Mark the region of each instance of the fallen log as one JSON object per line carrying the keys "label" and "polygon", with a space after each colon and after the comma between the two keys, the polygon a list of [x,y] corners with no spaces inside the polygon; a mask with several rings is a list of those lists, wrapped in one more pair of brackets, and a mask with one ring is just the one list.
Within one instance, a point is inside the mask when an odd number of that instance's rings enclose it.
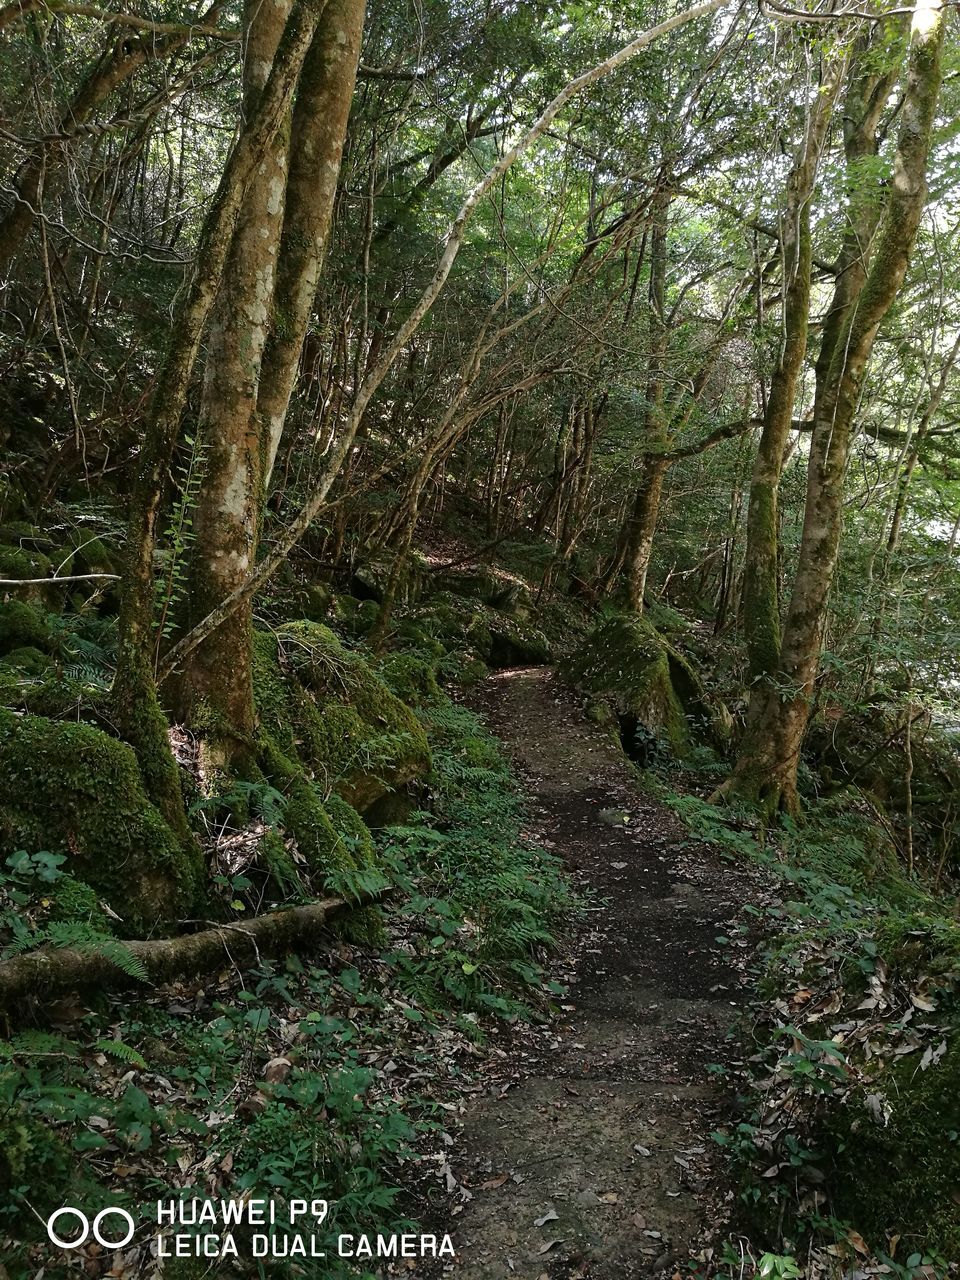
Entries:
{"label": "fallen log", "polygon": [[224,964],[242,966],[258,962],[265,955],[275,955],[300,948],[317,937],[334,918],[385,898],[391,890],[387,888],[352,899],[331,898],[170,938],[119,942],[113,957],[91,943],[90,947],[43,947],[0,963],[0,1007],[22,998],[60,996],[90,987],[143,986],[143,979],[138,979],[121,960],[132,957],[141,966],[149,983],[158,984],[211,972]]}

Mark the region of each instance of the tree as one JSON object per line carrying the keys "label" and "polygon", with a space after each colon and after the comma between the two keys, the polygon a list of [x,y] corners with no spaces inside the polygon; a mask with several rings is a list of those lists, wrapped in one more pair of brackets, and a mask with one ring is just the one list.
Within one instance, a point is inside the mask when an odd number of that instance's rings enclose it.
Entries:
{"label": "tree", "polygon": [[[940,6],[923,4],[914,10],[893,174],[882,214],[862,190],[854,202],[841,256],[841,269],[821,340],[802,543],[777,667],[772,679],[754,689],[755,706],[729,789],[760,797],[767,808],[797,811],[797,768],[809,716],[843,521],[843,494],[859,399],[877,332],[903,281],[926,199],[926,169],[942,73],[941,62],[945,25]],[[874,152],[879,119],[887,98],[890,72],[855,69],[845,143],[848,168]]]}

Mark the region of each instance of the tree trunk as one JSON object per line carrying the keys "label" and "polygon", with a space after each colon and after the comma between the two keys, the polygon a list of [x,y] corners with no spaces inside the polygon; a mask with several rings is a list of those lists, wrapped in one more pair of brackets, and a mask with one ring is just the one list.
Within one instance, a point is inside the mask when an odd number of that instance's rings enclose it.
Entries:
{"label": "tree trunk", "polygon": [[[203,482],[194,513],[188,618],[195,622],[242,581],[252,564],[260,526],[263,460],[255,420],[257,393],[273,295],[284,206],[289,130],[285,121],[262,152],[242,202],[226,268],[212,314],[208,339],[198,433],[203,450]],[[207,747],[223,757],[217,764],[228,764],[251,747],[254,724],[251,639],[253,606],[249,600],[213,638],[194,652],[179,684],[178,711],[184,721],[205,727]],[[277,0],[269,4],[247,0],[245,13],[244,116],[251,118],[263,93],[290,12],[292,0]]]}
{"label": "tree trunk", "polygon": [[628,608],[638,613],[643,612],[643,599],[659,512],[666,463],[656,455],[666,449],[667,443],[664,397],[664,383],[668,336],[665,308],[668,224],[671,196],[669,189],[660,189],[651,203],[649,307],[649,334],[643,436],[645,448],[651,451],[644,460],[642,474],[623,531],[623,566],[621,570]]}
{"label": "tree trunk", "polygon": [[120,733],[136,749],[149,794],[170,822],[183,823],[177,771],[167,743],[166,723],[157,701],[153,618],[155,549],[168,472],[180,435],[180,424],[201,338],[224,271],[244,194],[260,155],[269,148],[288,111],[299,70],[316,27],[316,11],[311,4],[298,4],[288,22],[280,51],[255,115],[241,134],[231,154],[212,207],[204,224],[193,275],[173,328],[173,338],[159,375],[131,499],[119,621],[118,663],[113,689],[114,718]]}
{"label": "tree trunk", "polygon": [[[797,811],[797,767],[809,716],[842,529],[844,483],[860,392],[877,331],[902,284],[926,198],[926,167],[941,76],[941,57],[945,26],[939,6],[925,3],[915,10],[893,176],[880,222],[872,263],[869,256],[873,236],[861,240],[850,271],[841,273],[830,319],[829,348],[820,358],[803,533],[798,568],[784,630],[779,665],[769,686],[755,694],[761,701],[727,788],[759,797],[768,810]],[[855,118],[845,111],[847,122],[873,117],[873,135],[890,88],[876,88],[882,76],[871,76],[874,81],[866,111]],[[863,279],[862,289],[851,293],[850,276]]]}
{"label": "tree trunk", "polygon": [[810,301],[812,256],[810,208],[821,153],[826,139],[841,76],[841,65],[833,64],[810,109],[804,138],[787,182],[780,234],[783,269],[783,333],[779,360],[773,374],[751,480],[748,510],[743,604],[750,677],[755,680],[769,676],[778,665],[780,647],[778,496],[787,443],[793,419],[796,395],[806,350]]}
{"label": "tree trunk", "polygon": [[646,459],[642,480],[636,492],[627,522],[627,542],[622,573],[626,590],[626,601],[629,608],[638,614],[643,612],[644,595],[659,511],[666,465],[663,460],[654,457]]}
{"label": "tree trunk", "polygon": [[[230,262],[212,321],[201,415],[201,434],[206,446],[205,484],[195,513],[190,622],[196,622],[227,598],[245,579],[254,561],[263,515],[267,481],[274,462],[314,302],[331,219],[362,34],[364,0],[329,0],[303,65],[290,129],[282,129],[264,154],[246,196],[231,251]],[[205,723],[207,749],[221,766],[240,764],[250,751],[255,725],[252,679],[252,599],[248,597],[215,634],[193,652],[179,682],[187,718]],[[246,112],[253,112],[280,42],[290,0],[264,6],[252,0],[245,75]]]}
{"label": "tree trunk", "polygon": [[327,0],[322,21],[303,67],[292,122],[289,174],[271,327],[264,356],[257,405],[264,441],[264,485],[269,483],[300,362],[300,358],[315,299],[330,232],[343,149],[359,60],[366,0]]}

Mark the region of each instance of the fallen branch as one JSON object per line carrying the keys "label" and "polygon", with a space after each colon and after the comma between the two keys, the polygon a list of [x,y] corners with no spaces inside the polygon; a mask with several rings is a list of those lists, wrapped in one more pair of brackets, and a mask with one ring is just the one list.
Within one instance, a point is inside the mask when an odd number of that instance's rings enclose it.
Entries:
{"label": "fallen branch", "polygon": [[66,583],[101,580],[118,581],[121,575],[105,573],[93,573],[78,575],[66,575],[58,577],[50,577],[23,579],[0,579],[0,587],[9,587],[43,585],[47,585],[55,583]]}
{"label": "fallen branch", "polygon": [[[296,949],[315,939],[334,918],[384,898],[390,892],[387,888],[352,899],[331,898],[171,938],[124,942],[122,947],[142,964],[151,983],[158,984],[211,972],[225,964],[257,963],[263,955],[279,954]],[[138,980],[119,967],[117,962],[94,948],[68,947],[64,948],[42,948],[0,963],[0,1007],[28,996],[57,997],[87,987],[116,987],[136,985]]]}

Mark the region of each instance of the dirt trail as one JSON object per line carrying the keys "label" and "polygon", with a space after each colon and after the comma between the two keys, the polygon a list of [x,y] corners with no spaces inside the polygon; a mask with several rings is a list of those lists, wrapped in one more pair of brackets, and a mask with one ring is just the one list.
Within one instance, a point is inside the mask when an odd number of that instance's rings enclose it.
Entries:
{"label": "dirt trail", "polygon": [[609,734],[593,725],[546,668],[502,671],[484,685],[482,710],[528,783],[534,834],[562,857],[575,877],[597,897],[560,965],[570,986],[561,1017],[544,1029],[521,1028],[507,1041],[486,1092],[471,1104],[448,1162],[470,1197],[449,1223],[459,1260],[449,1271],[464,1279],[626,1280],[654,1275],[699,1247],[723,1216],[724,1189],[711,1133],[727,1104],[706,1066],[737,1053],[725,1036],[741,994],[737,947],[716,940],[728,935],[738,909],[756,891],[752,878],[689,846],[676,818],[639,793],[631,767]]}

